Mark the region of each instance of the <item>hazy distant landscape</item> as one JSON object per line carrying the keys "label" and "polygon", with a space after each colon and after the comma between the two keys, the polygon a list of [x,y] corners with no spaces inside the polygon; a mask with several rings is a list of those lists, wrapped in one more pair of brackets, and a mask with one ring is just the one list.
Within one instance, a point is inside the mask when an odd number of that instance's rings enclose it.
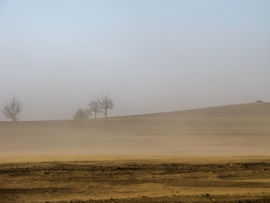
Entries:
{"label": "hazy distant landscape", "polygon": [[0,122],[0,128],[1,143],[0,154],[32,154],[36,155],[57,154],[101,154],[106,155],[110,154],[131,155],[199,155],[270,155],[270,103],[234,105],[193,110],[166,113],[143,115],[109,118],[92,119],[83,121],[72,120],[60,121],[40,121],[8,122]]}
{"label": "hazy distant landscape", "polygon": [[166,201],[187,202],[207,202],[211,201],[220,202],[235,202],[239,201],[264,202],[269,202],[270,196],[269,190],[270,184],[270,103],[252,103],[173,112],[120,117],[83,120],[0,122],[0,197],[4,198],[6,202],[18,202],[22,201],[33,202],[88,202],[160,202]]}
{"label": "hazy distant landscape", "polygon": [[0,188],[0,203],[141,203],[160,202],[173,203],[270,203],[270,79],[270,11],[270,0],[221,0],[217,1],[209,0],[136,0],[90,1],[78,0],[0,1]]}

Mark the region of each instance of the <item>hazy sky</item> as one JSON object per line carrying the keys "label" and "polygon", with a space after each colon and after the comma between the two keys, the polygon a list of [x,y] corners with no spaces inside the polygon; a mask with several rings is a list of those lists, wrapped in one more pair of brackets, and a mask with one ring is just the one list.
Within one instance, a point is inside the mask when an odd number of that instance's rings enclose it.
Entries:
{"label": "hazy sky", "polygon": [[[0,109],[15,96],[22,100],[23,108],[20,120],[71,119],[77,108],[86,108],[89,102],[104,94],[108,93],[115,105],[114,110],[108,112],[108,116],[114,116],[171,111],[229,104],[254,102],[256,100],[270,101],[270,0],[188,0],[184,1],[178,0],[97,0],[93,1],[81,0],[39,0],[11,1],[0,0]],[[6,120],[1,112],[0,120]]]}

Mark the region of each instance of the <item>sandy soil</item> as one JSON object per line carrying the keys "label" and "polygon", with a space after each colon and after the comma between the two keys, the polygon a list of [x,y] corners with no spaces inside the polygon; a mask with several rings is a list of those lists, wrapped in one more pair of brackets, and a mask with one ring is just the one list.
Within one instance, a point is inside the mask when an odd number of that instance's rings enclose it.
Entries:
{"label": "sandy soil", "polygon": [[220,202],[270,202],[270,157],[155,157],[152,159],[127,159],[127,157],[114,157],[103,157],[105,160],[79,161],[30,162],[4,163],[0,164],[0,194],[1,202],[105,202]]}

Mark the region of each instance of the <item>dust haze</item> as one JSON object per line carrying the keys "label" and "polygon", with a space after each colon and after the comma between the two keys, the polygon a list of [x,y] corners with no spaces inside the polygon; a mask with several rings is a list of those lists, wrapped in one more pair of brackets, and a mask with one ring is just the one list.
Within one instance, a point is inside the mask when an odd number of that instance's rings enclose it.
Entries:
{"label": "dust haze", "polygon": [[[270,57],[270,2],[266,0],[256,1],[183,1],[140,0],[134,1],[28,1],[0,1],[0,106],[1,110],[0,119],[0,203],[23,202],[55,203],[72,202],[180,202],[269,202],[270,196],[270,102]],[[11,101],[19,105],[16,116],[8,114],[14,110]],[[107,106],[100,102],[103,98],[108,98]]]}
{"label": "dust haze", "polygon": [[251,104],[234,105],[176,112],[123,117],[92,119],[88,120],[54,121],[47,121],[1,122],[1,146],[0,153],[8,155],[32,155],[39,156],[63,154],[72,155],[161,155],[258,155],[270,155],[270,139],[269,135],[270,131],[270,103],[253,103]]}
{"label": "dust haze", "polygon": [[50,202],[54,203],[67,202],[85,203],[94,202],[165,202],[169,201],[178,202],[207,202],[211,201],[220,202],[269,202],[270,196],[269,190],[270,182],[269,170],[270,144],[270,103],[255,103],[207,108],[166,113],[83,120],[0,122],[0,197],[4,203],[25,201],[30,202]]}
{"label": "dust haze", "polygon": [[[52,1],[36,2],[16,2],[0,1],[0,90],[1,94],[0,107],[2,107],[14,97],[18,97],[22,101],[23,111],[19,120],[62,120],[71,119],[78,108],[86,108],[89,103],[104,94],[109,94],[115,104],[114,110],[108,113],[108,117],[173,111],[232,104],[249,103],[257,100],[270,101],[269,91],[270,87],[269,77],[270,73],[269,64],[270,30],[269,26],[270,16],[268,11],[270,6],[268,1],[244,3],[240,1],[218,2],[207,1],[203,2],[174,1],[168,2],[159,1],[105,2],[56,2]],[[0,120],[5,121],[4,115],[0,113]]]}

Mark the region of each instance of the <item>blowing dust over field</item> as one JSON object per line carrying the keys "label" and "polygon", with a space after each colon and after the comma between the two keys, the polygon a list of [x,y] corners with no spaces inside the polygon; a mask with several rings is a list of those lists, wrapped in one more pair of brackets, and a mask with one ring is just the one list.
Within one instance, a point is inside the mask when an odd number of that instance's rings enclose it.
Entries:
{"label": "blowing dust over field", "polygon": [[270,139],[269,135],[270,131],[269,119],[270,103],[262,104],[250,104],[219,107],[204,109],[137,116],[119,117],[104,119],[93,119],[85,121],[63,121],[17,122],[13,123],[1,122],[1,143],[0,154],[31,154],[36,156],[59,154],[120,155],[270,155]]}
{"label": "blowing dust over field", "polygon": [[270,184],[269,172],[270,168],[270,103],[252,104],[234,105],[176,112],[111,118],[105,119],[94,119],[83,121],[72,120],[68,121],[12,122],[0,122],[0,133],[1,137],[0,160],[1,164],[0,173],[0,197],[7,202],[19,202],[23,201],[32,202],[122,202],[212,202],[270,202],[269,188]]}
{"label": "blowing dust over field", "polygon": [[270,1],[200,0],[165,0],[63,1],[0,1],[0,155],[0,203],[36,203],[143,202],[176,202],[263,203],[270,202],[270,98],[270,59],[270,11]]}

